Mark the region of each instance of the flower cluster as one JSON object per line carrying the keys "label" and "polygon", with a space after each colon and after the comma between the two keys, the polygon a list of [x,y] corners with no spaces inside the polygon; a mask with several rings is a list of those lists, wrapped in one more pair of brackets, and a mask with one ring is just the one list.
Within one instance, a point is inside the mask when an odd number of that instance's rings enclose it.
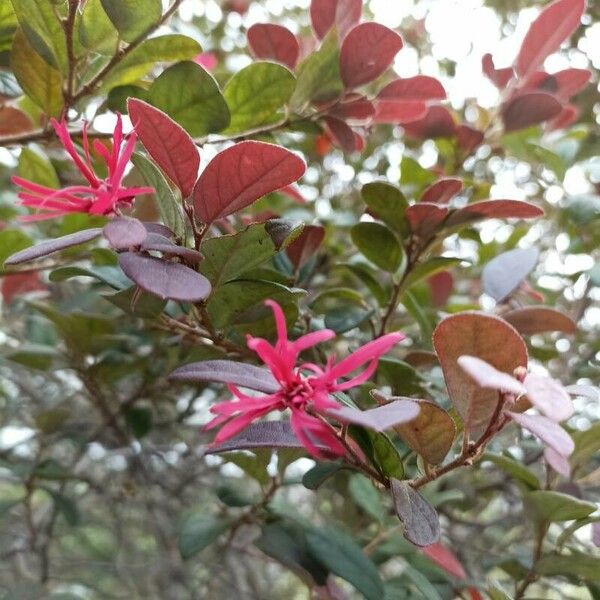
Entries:
{"label": "flower cluster", "polygon": [[[323,456],[322,447],[328,454],[343,455],[346,450],[327,421],[341,404],[331,398],[331,394],[353,388],[367,381],[375,371],[380,357],[405,337],[400,333],[390,333],[366,344],[336,364],[330,357],[323,367],[309,362],[297,364],[299,356],[302,352],[333,338],[335,334],[332,330],[324,329],[306,334],[293,341],[289,340],[284,312],[276,302],[269,300],[265,303],[273,310],[278,336],[275,346],[261,338],[248,336],[248,345],[269,368],[279,388],[276,392],[261,396],[249,396],[233,385],[227,386],[236,399],[215,405],[211,409],[217,416],[204,427],[210,429],[222,425],[214,440],[215,445],[221,443],[237,434],[254,421],[273,411],[291,410],[290,424],[297,438],[314,457]],[[344,381],[339,381],[366,364],[363,371]]]}
{"label": "flower cluster", "polygon": [[82,134],[83,158],[78,152],[69,133],[66,120],[59,122],[52,118],[52,125],[59,139],[79,171],[87,181],[89,185],[75,185],[56,190],[16,176],[12,176],[12,182],[24,189],[18,195],[22,206],[39,209],[41,212],[23,217],[27,222],[57,217],[72,213],[87,213],[93,215],[114,216],[119,207],[131,205],[137,195],[152,193],[154,188],[146,187],[122,187],[122,181],[126,167],[136,145],[136,134],[133,132],[124,137],[121,115],[118,115],[113,137],[111,150],[98,140],[93,140],[93,148],[104,160],[107,170],[107,178],[102,178],[97,175],[92,164],[86,122]]}
{"label": "flower cluster", "polygon": [[[574,441],[559,424],[573,415],[574,409],[570,396],[560,383],[550,378],[529,373],[523,368],[516,369],[515,377],[498,370],[487,362],[473,356],[462,356],[457,360],[460,366],[470,378],[481,387],[499,391],[504,396],[503,414],[541,439],[545,443],[544,458],[558,473],[568,476],[570,472],[568,458],[574,450]],[[526,396],[531,405],[542,414],[526,414],[509,410],[519,398]]]}

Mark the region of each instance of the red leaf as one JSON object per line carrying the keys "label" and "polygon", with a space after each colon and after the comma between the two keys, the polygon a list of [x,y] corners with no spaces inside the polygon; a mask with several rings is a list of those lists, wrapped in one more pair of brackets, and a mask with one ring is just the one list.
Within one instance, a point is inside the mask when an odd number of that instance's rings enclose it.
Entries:
{"label": "red leaf", "polygon": [[332,142],[346,153],[350,153],[354,151],[356,146],[354,133],[350,127],[343,121],[334,117],[324,117],[323,122],[327,133]]}
{"label": "red leaf", "polygon": [[142,289],[163,299],[170,299],[187,302],[196,302],[206,299],[211,291],[210,282],[203,276],[192,269],[181,264],[131,252],[123,252],[118,256],[119,264],[125,275],[138,285]]}
{"label": "red leaf", "polygon": [[298,180],[305,171],[305,164],[303,160],[285,148],[272,144],[254,141],[244,141],[230,147],[216,155],[200,176],[193,190],[193,200],[196,213],[203,222],[208,224],[244,208],[263,196],[282,188]]}
{"label": "red leaf", "polygon": [[292,185],[288,185],[280,189],[279,193],[289,198],[295,202],[299,204],[305,204],[306,200],[297,187]]}
{"label": "red leaf", "polygon": [[459,357],[465,355],[476,357],[488,363],[498,370],[511,375],[517,367],[525,367],[528,363],[528,358],[526,345],[516,330],[502,319],[479,312],[464,312],[445,318],[436,328],[433,335],[433,343],[441,364],[450,399],[465,423],[467,429],[482,429],[488,422],[497,404],[498,392],[482,388],[471,379],[458,364]]}
{"label": "red leaf", "polygon": [[523,129],[550,119],[557,116],[562,111],[562,105],[553,95],[542,92],[530,92],[519,96],[507,102],[502,108],[502,115],[505,131],[509,132]]}
{"label": "red leaf", "polygon": [[32,247],[27,248],[11,255],[4,262],[5,266],[15,265],[30,261],[53,253],[64,249],[90,241],[99,236],[102,232],[102,228],[93,228],[80,231],[57,238],[44,241]]}
{"label": "red leaf", "polygon": [[430,202],[438,204],[446,204],[455,196],[461,192],[463,188],[463,184],[462,180],[455,178],[441,178],[425,189],[420,198],[420,201],[425,202]]}
{"label": "red leaf", "polygon": [[563,100],[567,100],[581,91],[588,85],[591,75],[590,71],[586,69],[569,68],[552,74],[552,76],[557,83],[558,89],[558,94]]}
{"label": "red leaf", "polygon": [[287,247],[286,252],[288,257],[292,263],[297,271],[312,258],[324,240],[325,234],[325,229],[317,225],[306,225],[299,236]]}
{"label": "red leaf", "polygon": [[331,108],[329,112],[331,115],[344,120],[363,123],[371,119],[375,114],[375,107],[373,102],[361,96],[350,101],[343,101]]}
{"label": "red leaf", "polygon": [[421,202],[407,208],[405,212],[406,218],[413,233],[417,233],[422,236],[426,236],[436,230],[446,217],[449,211],[447,207],[431,203]]}
{"label": "red leaf", "polygon": [[446,98],[446,93],[444,88],[438,80],[432,77],[420,75],[408,78],[396,79],[385,86],[378,94],[377,98],[381,99],[413,101],[442,100]]}
{"label": "red leaf", "polygon": [[448,109],[442,106],[435,105],[428,108],[427,113],[420,119],[407,123],[404,127],[406,134],[412,137],[423,139],[441,137],[451,137],[455,135],[456,125],[453,117]]}
{"label": "red leaf", "polygon": [[499,88],[504,88],[512,78],[514,74],[512,67],[497,69],[494,64],[493,59],[491,54],[487,53],[482,58],[482,72]]}
{"label": "red leaf", "polygon": [[531,26],[526,35],[516,61],[516,70],[520,77],[525,77],[536,71],[543,63],[547,56],[559,49],[560,45],[576,30],[580,23],[581,17],[585,9],[585,0],[556,0],[543,9]]}
{"label": "red leaf", "polygon": [[370,22],[357,25],[349,32],[342,44],[340,54],[340,74],[345,86],[349,88],[354,88],[371,82],[384,72],[392,63],[395,56],[402,47],[402,39],[397,33],[381,24]]}
{"label": "red leaf", "polygon": [[544,214],[543,210],[532,204],[524,201],[499,199],[497,200],[486,200],[473,203],[453,212],[447,220],[447,226],[454,226],[468,222],[473,222],[489,218],[505,219],[506,218],[514,218],[525,219],[538,217]]}
{"label": "red leaf", "polygon": [[543,306],[531,306],[512,310],[503,314],[502,317],[512,325],[522,334],[530,335],[540,333],[559,331],[565,333],[572,334],[577,332],[577,324],[568,316],[554,309]]}
{"label": "red leaf", "polygon": [[442,271],[433,275],[426,280],[429,287],[430,293],[434,306],[439,307],[445,306],[454,288],[454,279],[451,273],[447,271]]}
{"label": "red leaf", "polygon": [[360,19],[362,8],[362,0],[312,0],[310,6],[310,16],[313,29],[316,35],[319,39],[323,38],[335,23],[341,40]]}
{"label": "red leaf", "polygon": [[457,127],[455,134],[457,141],[462,150],[468,153],[470,153],[482,143],[484,139],[484,133],[467,125],[462,124]]}
{"label": "red leaf", "polygon": [[288,67],[293,70],[298,60],[300,52],[300,47],[297,39],[292,32],[285,27],[273,24],[255,24],[248,28],[247,37],[249,47],[254,57],[260,59],[272,60],[280,63]]}
{"label": "red leaf", "polygon": [[566,128],[576,121],[579,116],[580,111],[575,105],[566,105],[562,110],[555,118],[547,122],[546,126],[548,130],[552,131]]}
{"label": "red leaf", "polygon": [[46,286],[42,284],[39,278],[39,273],[36,271],[29,271],[23,273],[5,274],[0,281],[0,293],[5,304],[10,304],[14,298],[29,292],[36,291],[47,290]]}
{"label": "red leaf", "polygon": [[373,123],[388,124],[398,124],[402,125],[422,119],[427,113],[428,109],[426,103],[421,101],[409,101],[387,100],[375,100],[375,104],[376,112],[373,118]]}
{"label": "red leaf", "polygon": [[147,103],[137,99],[129,98],[128,103],[128,110],[133,125],[140,140],[148,152],[173,183],[180,189],[184,198],[188,197],[192,192],[198,173],[200,158],[197,148],[192,139],[184,129],[163,112]]}
{"label": "red leaf", "polygon": [[467,575],[463,567],[454,554],[450,550],[440,543],[439,542],[423,548],[422,549],[422,553],[439,566],[443,570],[449,574],[459,579],[465,579]]}
{"label": "red leaf", "polygon": [[23,112],[13,107],[7,106],[0,106],[0,135],[19,134],[33,129],[33,125],[29,117]]}
{"label": "red leaf", "polygon": [[539,252],[534,248],[517,248],[498,255],[488,262],[483,269],[481,280],[484,291],[498,302],[503,301],[519,287],[536,265],[539,257]]}

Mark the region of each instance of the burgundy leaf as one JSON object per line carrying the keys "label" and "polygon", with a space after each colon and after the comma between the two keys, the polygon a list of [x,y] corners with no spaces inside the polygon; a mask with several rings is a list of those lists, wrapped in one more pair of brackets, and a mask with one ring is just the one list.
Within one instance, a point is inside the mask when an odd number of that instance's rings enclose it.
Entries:
{"label": "burgundy leaf", "polygon": [[211,291],[210,282],[203,276],[192,269],[181,264],[169,262],[165,260],[129,252],[119,253],[119,264],[124,273],[142,289],[163,299],[169,299],[187,302],[198,302],[208,297]]}
{"label": "burgundy leaf", "polygon": [[180,190],[184,198],[190,195],[197,177],[200,164],[200,155],[191,137],[181,126],[160,110],[138,99],[130,98],[128,102],[128,110],[132,123],[139,138],[150,155],[169,178]]}
{"label": "burgundy leaf", "polygon": [[103,229],[103,234],[113,249],[118,250],[124,250],[139,246],[143,243],[146,238],[148,233],[142,222],[134,218],[124,216],[118,217],[110,221]]}
{"label": "burgundy leaf", "polygon": [[487,53],[482,58],[482,72],[493,82],[495,86],[501,89],[505,88],[514,75],[512,67],[497,69],[494,64],[493,59],[491,54]]}
{"label": "burgundy leaf", "polygon": [[514,218],[525,219],[543,216],[544,213],[542,209],[530,203],[516,200],[499,200],[486,200],[473,203],[466,206],[451,213],[447,221],[447,226],[454,226],[469,222],[473,222],[489,218],[503,219],[510,218]]}
{"label": "burgundy leaf", "polygon": [[44,241],[32,247],[20,251],[8,257],[4,262],[5,266],[9,266],[16,265],[36,259],[73,246],[85,243],[94,239],[103,233],[101,228],[93,228],[91,229],[83,230],[54,239]]}
{"label": "burgundy leaf", "polygon": [[402,39],[397,33],[381,24],[370,22],[359,24],[350,31],[342,43],[340,54],[340,74],[346,88],[354,88],[371,82],[384,72],[392,63],[395,56],[402,47]]}
{"label": "burgundy leaf", "polygon": [[480,387],[513,394],[517,397],[525,392],[525,387],[516,379],[510,375],[497,369],[485,361],[473,356],[463,355],[458,358],[458,364],[469,377]]}
{"label": "burgundy leaf", "polygon": [[395,479],[391,479],[391,491],[395,509],[397,515],[404,525],[404,537],[415,545],[423,547],[435,544],[440,539],[440,527],[438,515],[435,510],[427,500],[411,487],[408,482]]}
{"label": "burgundy leaf", "polygon": [[585,0],[556,0],[545,7],[531,25],[525,37],[516,61],[516,69],[520,77],[525,77],[536,71],[550,54],[558,50],[560,46],[578,27],[586,5]]}
{"label": "burgundy leaf", "polygon": [[376,111],[373,119],[373,123],[386,124],[399,124],[401,125],[422,119],[427,113],[428,109],[426,103],[422,101],[403,101],[383,99],[379,99],[374,102]]}
{"label": "burgundy leaf", "polygon": [[248,44],[253,56],[258,59],[271,60],[278,62],[293,70],[295,67],[299,57],[300,49],[298,41],[294,34],[285,27],[273,24],[255,24],[248,29],[247,36]]}
{"label": "burgundy leaf", "polygon": [[454,289],[454,278],[449,271],[441,271],[427,278],[427,282],[434,307],[435,306],[440,308],[445,306]]}
{"label": "burgundy leaf", "polygon": [[456,129],[456,124],[452,115],[447,108],[437,105],[429,107],[426,114],[421,118],[406,124],[404,127],[405,133],[411,137],[420,139],[424,139],[442,137],[453,137]]}
{"label": "burgundy leaf", "polygon": [[569,460],[552,448],[547,446],[544,450],[544,457],[547,463],[558,473],[566,477],[570,477],[571,471]]}
{"label": "burgundy leaf", "polygon": [[425,189],[420,198],[420,201],[425,202],[429,202],[439,204],[447,204],[451,199],[462,191],[463,187],[463,181],[457,178],[441,178]]}
{"label": "burgundy leaf", "polygon": [[389,83],[378,93],[377,98],[381,100],[423,101],[442,100],[446,98],[446,93],[444,88],[438,80],[432,77],[420,75],[408,78],[397,79]]}
{"label": "burgundy leaf", "polygon": [[463,567],[454,554],[450,550],[440,543],[438,542],[422,549],[422,553],[435,563],[446,572],[459,579],[465,579],[467,575]]}
{"label": "burgundy leaf", "polygon": [[230,147],[216,155],[200,176],[194,188],[193,195],[194,207],[199,218],[207,224],[224,217],[244,208],[263,196],[286,186],[298,180],[306,169],[304,161],[293,153],[280,146],[256,141],[244,141]]}
{"label": "burgundy leaf", "polygon": [[396,400],[382,406],[367,410],[361,410],[346,406],[335,409],[328,409],[327,415],[339,421],[356,424],[381,432],[391,428],[397,425],[411,421],[417,417],[420,409],[418,403],[408,400]]}
{"label": "burgundy leaf", "polygon": [[442,206],[428,202],[420,202],[408,207],[405,212],[405,216],[409,224],[411,231],[420,235],[425,236],[433,232],[441,225],[448,214],[449,210],[447,206]]}
{"label": "burgundy leaf", "polygon": [[542,92],[530,92],[519,96],[511,100],[502,107],[502,115],[505,131],[509,132],[519,130],[544,122],[557,116],[562,111],[562,105],[553,95]]}
{"label": "burgundy leaf", "polygon": [[502,317],[516,328],[522,334],[531,335],[539,333],[558,331],[571,334],[577,332],[577,325],[570,317],[554,309],[543,306],[530,306],[512,310],[503,314]]}
{"label": "burgundy leaf", "polygon": [[563,107],[560,113],[554,118],[547,122],[546,126],[549,131],[553,131],[566,128],[575,122],[579,116],[580,112],[576,106],[572,105],[568,105]]}
{"label": "burgundy leaf", "polygon": [[280,386],[268,370],[260,367],[230,360],[210,360],[188,364],[178,368],[169,375],[170,380],[190,382],[216,382],[230,384],[270,394],[277,392]]}
{"label": "burgundy leaf", "polygon": [[350,153],[355,151],[356,144],[354,134],[351,128],[343,121],[334,117],[324,117],[323,120],[327,134],[334,144],[340,148],[346,153]]}
{"label": "burgundy leaf", "polygon": [[463,312],[444,318],[436,328],[433,335],[433,344],[439,358],[449,396],[468,429],[474,428],[480,430],[487,424],[497,404],[498,392],[479,387],[463,370],[458,363],[459,356],[473,356],[488,363],[501,372],[512,374],[517,367],[525,367],[528,363],[528,358],[526,345],[515,329],[503,320],[497,317],[478,312]]}
{"label": "burgundy leaf", "polygon": [[[303,445],[298,440],[293,432],[289,421],[270,421],[254,423],[245,428],[241,433],[218,445],[215,445],[206,450],[206,454],[213,454],[229,451],[244,450],[250,450],[260,448],[303,448]],[[316,440],[314,440],[315,445],[320,448],[325,449],[326,447]]]}
{"label": "burgundy leaf", "polygon": [[499,302],[506,298],[519,287],[536,265],[539,257],[539,253],[537,249],[533,248],[522,249],[518,248],[503,253],[497,256],[487,263],[484,268],[482,274],[482,282],[483,290],[490,296]]}
{"label": "burgundy leaf", "polygon": [[567,100],[585,88],[588,84],[592,73],[586,69],[569,68],[553,74],[552,76],[557,83],[558,88],[558,92],[557,92],[561,99]]}
{"label": "burgundy leaf", "polygon": [[306,225],[299,236],[287,247],[286,252],[288,257],[297,271],[303,266],[313,257],[324,240],[325,234],[325,229],[317,225]]}
{"label": "burgundy leaf", "polygon": [[460,147],[464,152],[470,153],[482,143],[484,139],[484,136],[483,132],[467,125],[461,124],[456,129],[455,136]]}
{"label": "burgundy leaf", "polygon": [[322,39],[335,24],[341,40],[345,35],[360,19],[362,8],[362,0],[311,0],[310,9],[310,17],[312,26],[317,38]]}
{"label": "burgundy leaf", "polygon": [[592,540],[593,544],[597,547],[600,547],[600,522],[595,522],[593,523],[592,524]]}
{"label": "burgundy leaf", "polygon": [[371,119],[375,114],[375,107],[373,102],[362,97],[347,102],[343,101],[333,107],[329,112],[331,115],[343,120],[347,120],[362,123]]}
{"label": "burgundy leaf", "polygon": [[571,417],[574,411],[574,408],[570,396],[560,383],[548,377],[539,376],[534,374],[528,374],[524,381],[524,385],[527,392],[527,396],[532,405],[554,421],[562,421]]}
{"label": "burgundy leaf", "polygon": [[573,451],[575,447],[573,440],[569,435],[562,427],[552,420],[544,416],[507,412],[506,414],[524,428],[528,430],[562,456],[569,456]]}

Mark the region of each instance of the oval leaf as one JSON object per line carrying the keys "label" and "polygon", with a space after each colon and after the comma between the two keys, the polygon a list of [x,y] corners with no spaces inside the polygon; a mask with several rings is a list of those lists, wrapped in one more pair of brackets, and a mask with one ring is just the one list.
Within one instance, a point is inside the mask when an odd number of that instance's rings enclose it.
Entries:
{"label": "oval leaf", "polygon": [[255,24],[248,29],[247,38],[249,47],[254,57],[258,59],[271,60],[281,63],[291,69],[295,67],[299,57],[300,49],[298,42],[294,34],[285,27],[273,24]]}
{"label": "oval leaf", "polygon": [[381,269],[391,272],[396,271],[402,263],[403,255],[403,249],[393,232],[383,225],[378,223],[366,222],[360,222],[351,229],[351,236],[354,243],[363,255],[369,260]]}
{"label": "oval leaf", "polygon": [[502,117],[505,131],[510,132],[520,130],[544,122],[557,116],[562,110],[562,105],[553,95],[541,92],[532,92],[521,95],[505,104],[502,109]]}
{"label": "oval leaf", "polygon": [[152,257],[129,252],[119,254],[119,264],[125,274],[142,289],[163,299],[169,299],[187,302],[198,302],[208,297],[211,291],[210,282],[203,276],[186,266]]}
{"label": "oval leaf", "polygon": [[512,325],[522,334],[531,335],[539,333],[552,332],[557,331],[570,334],[576,333],[577,329],[576,323],[568,316],[554,309],[542,306],[533,306],[514,309],[501,316]]}
{"label": "oval leaf", "polygon": [[561,455],[568,456],[573,453],[575,446],[573,440],[565,430],[554,421],[546,417],[537,415],[523,414],[507,411],[507,414],[515,421],[524,428],[528,430]]}
{"label": "oval leaf", "polygon": [[317,225],[306,225],[298,237],[287,247],[286,252],[288,257],[297,271],[303,266],[314,256],[324,240],[325,234],[325,229]]}
{"label": "oval leaf", "polygon": [[421,75],[407,78],[397,79],[389,83],[378,93],[377,98],[380,99],[410,101],[419,101],[442,100],[446,98],[446,93],[444,88],[438,80],[432,77]]}
{"label": "oval leaf", "polygon": [[400,400],[395,400],[379,407],[367,410],[360,410],[347,406],[328,410],[327,414],[338,421],[356,424],[381,432],[391,428],[397,425],[411,421],[416,418],[419,413],[419,405],[409,399],[404,399]]}
{"label": "oval leaf", "polygon": [[207,224],[224,217],[244,208],[263,196],[286,186],[298,180],[305,171],[305,162],[293,153],[280,146],[256,141],[245,141],[228,148],[216,155],[203,172],[196,183],[193,194],[194,207],[199,218]]}
{"label": "oval leaf", "polygon": [[312,26],[317,38],[322,39],[333,26],[335,25],[340,37],[343,37],[351,27],[359,21],[362,10],[362,0],[311,0],[310,9],[310,17]]}
{"label": "oval leaf", "polygon": [[169,178],[180,190],[184,198],[188,197],[191,193],[196,180],[200,163],[200,155],[192,139],[184,129],[163,112],[140,100],[129,98],[128,103],[128,110],[133,125],[140,140],[150,155]]}
{"label": "oval leaf", "polygon": [[497,256],[487,263],[484,268],[482,274],[482,284],[484,292],[499,302],[505,299],[519,287],[536,265],[539,257],[539,253],[537,249],[533,248],[522,249],[518,248],[503,253]]}
{"label": "oval leaf", "polygon": [[378,23],[368,22],[359,24],[350,31],[342,43],[340,54],[340,73],[346,88],[354,88],[371,82],[384,72],[392,63],[395,56],[402,47],[402,39],[396,32]]}
{"label": "oval leaf", "polygon": [[149,233],[141,222],[137,219],[129,217],[117,217],[104,226],[103,230],[103,234],[113,249],[118,250],[124,250],[139,246],[143,243]]}
{"label": "oval leaf", "polygon": [[420,198],[420,202],[427,202],[439,204],[446,204],[455,196],[461,192],[463,188],[463,184],[462,180],[455,178],[442,178],[431,185],[424,190]]}

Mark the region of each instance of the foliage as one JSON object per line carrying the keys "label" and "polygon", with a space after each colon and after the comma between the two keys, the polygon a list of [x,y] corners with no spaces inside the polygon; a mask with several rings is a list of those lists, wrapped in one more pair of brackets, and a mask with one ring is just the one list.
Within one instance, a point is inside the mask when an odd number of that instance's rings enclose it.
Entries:
{"label": "foliage", "polygon": [[[439,60],[438,73],[398,77],[394,61],[408,48],[433,61],[435,55],[421,21],[408,16],[398,31],[368,17],[374,6],[359,0],[311,0],[309,10],[288,7],[280,23],[256,23],[255,4],[242,0],[204,3],[190,11],[182,0],[164,6],[157,0],[13,0],[0,4],[0,247],[3,332],[0,336],[0,596],[4,598],[243,598],[431,598],[598,597],[599,350],[598,269],[600,183],[594,126],[596,73],[587,68],[594,58],[574,49],[598,11],[581,0],[556,0],[538,8],[511,66],[497,65],[490,53],[482,56],[481,71],[497,89],[495,106],[447,99],[456,66]],[[490,3],[509,31],[526,2]],[[515,177],[514,198],[502,193],[507,176]],[[544,69],[559,54],[563,70]]]}

